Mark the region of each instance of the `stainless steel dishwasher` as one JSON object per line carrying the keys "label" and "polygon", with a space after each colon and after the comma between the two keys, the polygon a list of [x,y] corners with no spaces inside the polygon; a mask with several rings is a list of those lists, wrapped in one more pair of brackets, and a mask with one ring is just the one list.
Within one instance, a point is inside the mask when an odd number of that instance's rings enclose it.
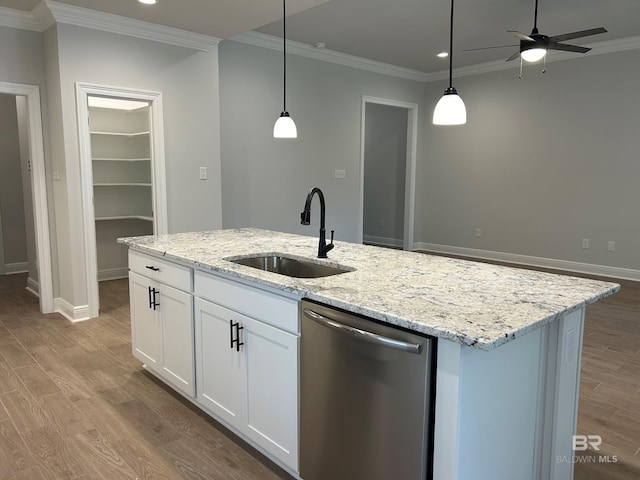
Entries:
{"label": "stainless steel dishwasher", "polygon": [[302,480],[424,480],[432,477],[433,414],[435,339],[380,324],[368,319],[306,300],[301,301],[300,445],[300,472]]}

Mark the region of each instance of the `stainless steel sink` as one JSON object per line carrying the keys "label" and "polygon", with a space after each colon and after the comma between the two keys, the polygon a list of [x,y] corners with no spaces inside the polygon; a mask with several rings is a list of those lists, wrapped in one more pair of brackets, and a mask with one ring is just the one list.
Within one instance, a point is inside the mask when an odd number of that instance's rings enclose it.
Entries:
{"label": "stainless steel sink", "polygon": [[244,257],[228,260],[234,263],[243,265],[258,269],[291,277],[302,278],[320,278],[353,271],[353,269],[342,268],[288,257],[279,255],[263,255],[259,256]]}

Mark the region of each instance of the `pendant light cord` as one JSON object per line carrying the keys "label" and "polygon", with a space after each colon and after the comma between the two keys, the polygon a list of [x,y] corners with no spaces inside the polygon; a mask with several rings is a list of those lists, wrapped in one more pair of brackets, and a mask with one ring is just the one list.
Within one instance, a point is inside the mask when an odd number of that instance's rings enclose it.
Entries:
{"label": "pendant light cord", "polygon": [[287,111],[286,106],[286,0],[283,0],[283,111],[285,112]]}
{"label": "pendant light cord", "polygon": [[450,34],[449,69],[449,88],[452,89],[452,75],[453,53],[453,28],[454,6],[454,0],[451,0],[451,4],[450,27]]}

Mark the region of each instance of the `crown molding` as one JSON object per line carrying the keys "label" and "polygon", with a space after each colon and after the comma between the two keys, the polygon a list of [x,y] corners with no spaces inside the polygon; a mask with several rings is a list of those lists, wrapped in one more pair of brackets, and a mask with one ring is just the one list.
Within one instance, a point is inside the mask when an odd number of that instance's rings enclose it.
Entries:
{"label": "crown molding", "polygon": [[221,39],[129,18],[47,0],[43,0],[30,12],[0,7],[0,26],[4,26],[42,32],[46,30],[55,23],[69,24],[169,44],[188,48],[200,51],[207,51],[218,45]]}
{"label": "crown molding", "polygon": [[0,7],[0,26],[33,31],[42,31],[39,23],[31,13],[4,7]]}
{"label": "crown molding", "polygon": [[[299,42],[287,40],[287,53],[293,54],[318,60],[359,69],[406,79],[423,82],[427,81],[428,77],[426,73],[360,57],[313,46]],[[229,40],[251,45],[279,51],[283,51],[283,43],[282,38],[253,31],[249,31],[229,38]]]}
{"label": "crown molding", "polygon": [[[640,36],[619,39],[592,43],[583,46],[593,49],[585,54],[576,55],[575,53],[561,51],[553,51],[546,59],[546,63],[576,59],[631,50],[640,49]],[[465,67],[454,68],[452,77],[456,78],[498,71],[515,68],[519,68],[520,64],[518,61],[507,62],[503,60],[499,60]],[[436,81],[447,80],[449,73],[447,69],[442,71],[426,74],[426,82],[432,82]]]}
{"label": "crown molding", "polygon": [[206,51],[215,46],[220,42],[219,38],[199,34],[129,18],[47,0],[43,0],[57,23],[69,24],[155,41],[202,51]]}

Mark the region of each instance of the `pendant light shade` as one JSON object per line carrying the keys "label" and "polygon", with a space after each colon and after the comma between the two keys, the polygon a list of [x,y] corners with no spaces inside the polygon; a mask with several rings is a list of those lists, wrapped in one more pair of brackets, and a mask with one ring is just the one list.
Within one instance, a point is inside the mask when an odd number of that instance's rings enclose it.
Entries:
{"label": "pendant light shade", "polygon": [[446,89],[444,94],[438,102],[434,110],[433,120],[433,124],[440,125],[458,125],[466,123],[466,108],[464,103],[457,93],[456,89],[452,87]]}
{"label": "pendant light shade", "polygon": [[435,107],[433,117],[433,124],[440,125],[460,125],[466,123],[466,108],[463,101],[458,95],[456,90],[452,85],[453,46],[453,28],[454,0],[451,0],[450,31],[449,68],[449,87],[445,90],[444,94]]}
{"label": "pendant light shade", "polygon": [[286,108],[286,0],[283,0],[283,110],[274,125],[273,134],[274,138],[297,138],[297,128]]}
{"label": "pendant light shade", "polygon": [[280,116],[276,121],[274,126],[274,130],[273,134],[274,138],[297,138],[297,130],[294,120],[290,117],[289,112],[283,111]]}

